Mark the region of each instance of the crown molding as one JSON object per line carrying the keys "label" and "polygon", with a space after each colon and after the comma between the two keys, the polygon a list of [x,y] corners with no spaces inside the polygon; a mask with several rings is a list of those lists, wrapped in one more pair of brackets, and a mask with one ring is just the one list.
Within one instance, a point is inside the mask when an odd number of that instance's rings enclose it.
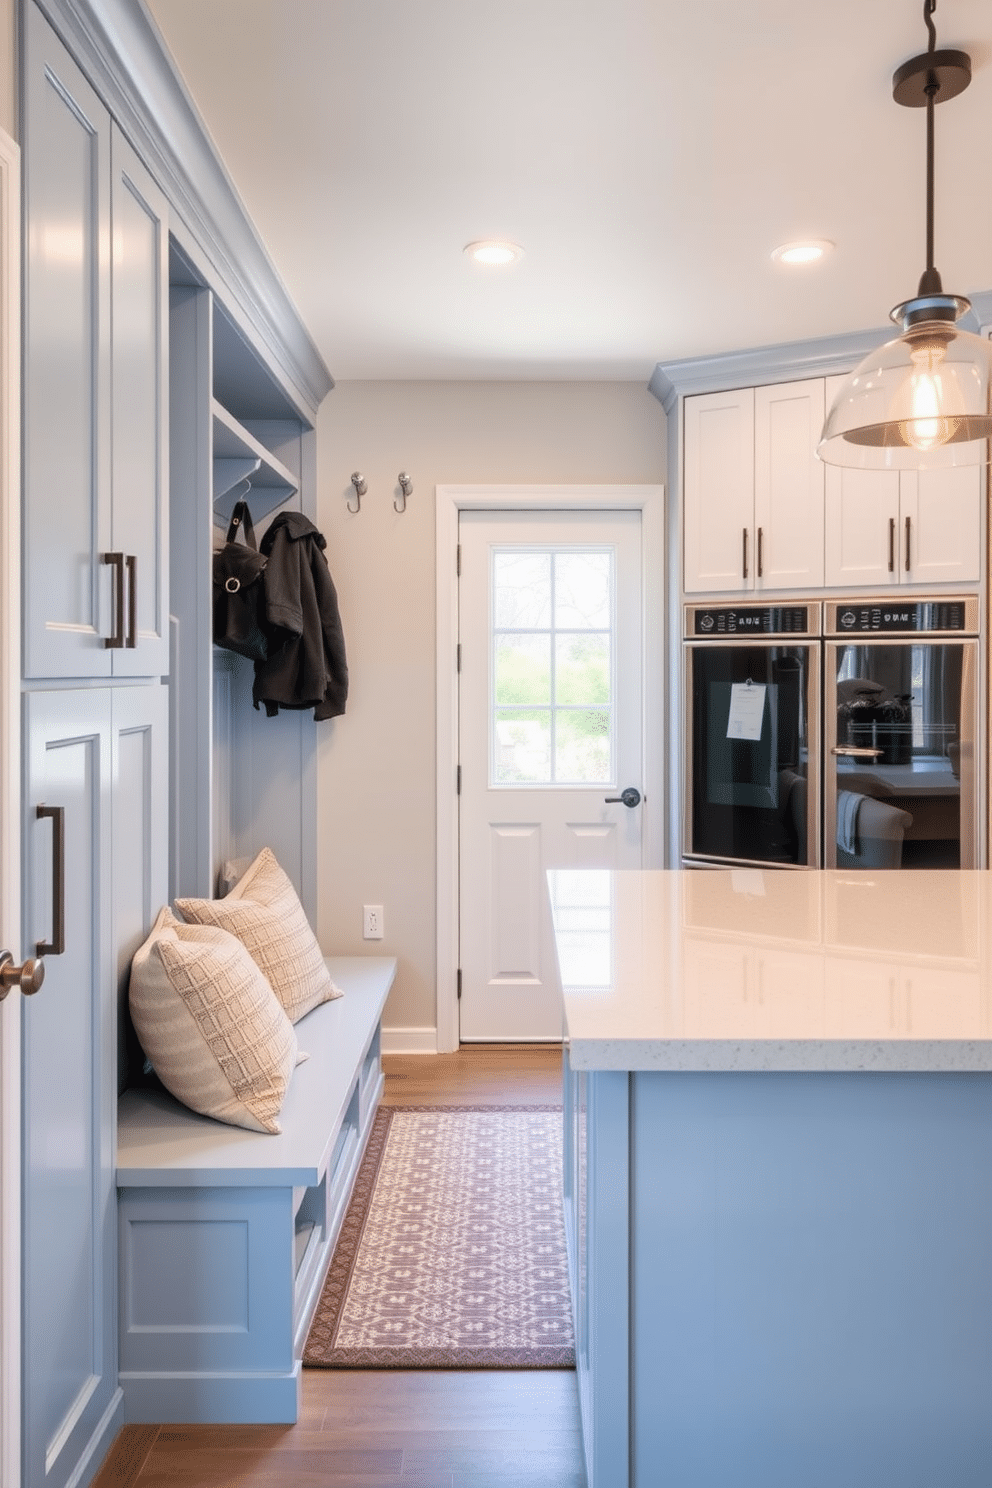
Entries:
{"label": "crown molding", "polygon": [[[890,323],[888,327],[856,332],[657,364],[647,387],[663,406],[671,414],[679,397],[746,386],[757,386],[849,371],[872,350],[895,335],[895,329]],[[961,319],[962,329],[978,332],[982,327],[992,327],[992,290],[969,295],[973,309]]]}
{"label": "crown molding", "polygon": [[166,194],[173,212],[199,251],[197,257],[210,268],[211,286],[277,375],[291,399],[312,422],[321,401],[335,384],[263,245],[142,0],[36,0]]}

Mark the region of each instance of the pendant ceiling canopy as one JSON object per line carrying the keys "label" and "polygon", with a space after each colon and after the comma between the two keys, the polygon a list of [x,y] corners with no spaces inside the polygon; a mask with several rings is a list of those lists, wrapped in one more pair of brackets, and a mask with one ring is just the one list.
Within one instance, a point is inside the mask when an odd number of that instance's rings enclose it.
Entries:
{"label": "pendant ceiling canopy", "polygon": [[971,81],[971,60],[965,52],[937,48],[932,16],[937,0],[924,0],[924,17],[929,33],[928,51],[902,64],[893,75],[893,96],[900,105],[927,109],[927,262],[916,296],[896,306],[889,314],[904,332],[868,355],[845,380],[827,416],[817,452],[825,462],[842,466],[892,469],[987,463],[992,445],[992,343],[956,324],[971,307],[966,298],[944,292],[934,261],[934,107],[963,91]]}

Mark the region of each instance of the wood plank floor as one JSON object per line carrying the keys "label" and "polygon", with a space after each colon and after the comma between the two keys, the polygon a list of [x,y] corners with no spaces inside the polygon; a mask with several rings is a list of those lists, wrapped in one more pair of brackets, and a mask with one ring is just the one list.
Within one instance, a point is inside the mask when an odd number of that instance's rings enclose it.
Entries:
{"label": "wood plank floor", "polygon": [[[94,1488],[289,1488],[316,1485],[341,1488],[585,1488],[575,1374],[570,1371],[303,1371],[303,1410],[296,1426],[145,1426],[124,1428],[97,1479]],[[467,1046],[448,1056],[384,1056],[385,1102],[392,1105],[558,1104],[561,1098],[561,1055],[558,1046]]]}

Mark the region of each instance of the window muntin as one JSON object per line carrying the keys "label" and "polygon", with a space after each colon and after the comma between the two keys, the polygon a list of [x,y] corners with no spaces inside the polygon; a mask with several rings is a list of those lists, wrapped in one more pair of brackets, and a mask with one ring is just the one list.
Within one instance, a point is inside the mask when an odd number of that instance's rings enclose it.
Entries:
{"label": "window muntin", "polygon": [[490,780],[492,785],[609,785],[615,781],[615,548],[495,548],[491,549],[491,635]]}

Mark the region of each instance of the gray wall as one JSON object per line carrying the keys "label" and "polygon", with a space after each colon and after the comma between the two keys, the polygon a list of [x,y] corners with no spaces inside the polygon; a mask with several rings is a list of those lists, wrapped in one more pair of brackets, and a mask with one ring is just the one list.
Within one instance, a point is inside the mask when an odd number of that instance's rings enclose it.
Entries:
{"label": "gray wall", "polygon": [[[435,485],[469,483],[663,483],[666,476],[666,422],[664,412],[642,383],[339,382],[321,406],[318,422],[318,516],[342,607],[351,677],[348,711],[340,720],[318,725],[318,936],[326,951],[345,954],[381,951],[399,957],[399,974],[385,1015],[387,1028],[435,1027]],[[386,939],[379,945],[361,939],[361,905],[383,903]],[[357,517],[345,510],[353,470],[365,474],[370,488]],[[393,512],[393,496],[400,470],[409,472],[415,487],[405,515]]]}

